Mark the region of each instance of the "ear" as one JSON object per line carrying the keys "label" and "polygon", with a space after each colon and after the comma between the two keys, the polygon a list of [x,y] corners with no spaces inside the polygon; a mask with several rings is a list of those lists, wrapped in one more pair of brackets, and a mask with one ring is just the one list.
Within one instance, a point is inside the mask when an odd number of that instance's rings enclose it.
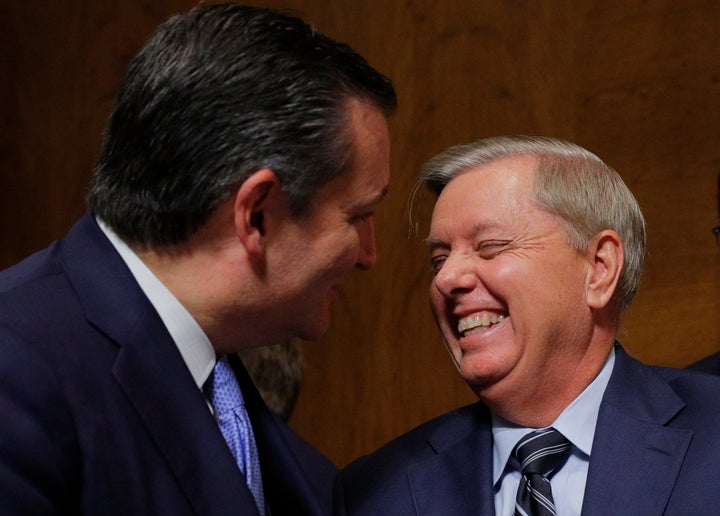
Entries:
{"label": "ear", "polygon": [[624,248],[620,236],[613,230],[603,230],[594,237],[587,250],[588,255],[591,265],[587,288],[587,301],[589,306],[594,309],[602,309],[610,303],[616,290],[617,286],[624,263]]}
{"label": "ear", "polygon": [[234,214],[235,230],[238,238],[251,257],[260,257],[264,255],[266,239],[265,214],[270,198],[275,192],[279,191],[280,185],[279,179],[271,169],[262,169],[255,172],[243,182],[236,192],[234,207]]}

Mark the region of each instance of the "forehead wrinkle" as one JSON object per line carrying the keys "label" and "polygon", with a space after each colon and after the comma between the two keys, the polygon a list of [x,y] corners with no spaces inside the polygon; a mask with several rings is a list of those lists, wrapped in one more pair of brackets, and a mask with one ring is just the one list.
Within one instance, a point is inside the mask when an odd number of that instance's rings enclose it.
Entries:
{"label": "forehead wrinkle", "polygon": [[498,228],[502,226],[499,222],[490,220],[485,221],[479,221],[473,224],[470,229],[467,233],[467,237],[471,239],[476,237],[478,235],[486,232],[493,229]]}

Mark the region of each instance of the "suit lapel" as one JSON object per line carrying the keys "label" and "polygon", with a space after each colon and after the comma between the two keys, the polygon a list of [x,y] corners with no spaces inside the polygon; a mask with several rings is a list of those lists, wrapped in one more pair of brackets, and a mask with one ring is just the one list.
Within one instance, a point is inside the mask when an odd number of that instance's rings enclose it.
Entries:
{"label": "suit lapel", "polygon": [[207,406],[205,398],[197,387],[178,350],[153,307],[142,292],[122,260],[92,220],[86,216],[68,235],[64,242],[63,265],[84,306],[88,320],[118,344],[120,348],[112,371],[120,387],[142,420],[149,435],[183,490],[195,512],[204,515],[236,514],[240,506],[246,515],[254,503],[251,494]]}
{"label": "suit lapel", "polygon": [[118,382],[144,422],[146,427],[198,514],[234,514],[241,506],[246,514],[253,514],[255,503],[243,477],[208,408],[205,398],[195,384],[181,357],[163,327],[141,323],[121,351],[115,364],[114,373]]}
{"label": "suit lapel", "polygon": [[671,493],[693,433],[664,426],[684,407],[683,403],[668,384],[648,367],[630,357],[617,345],[614,371],[602,401],[592,450],[582,513],[584,516],[612,514],[640,514],[649,515],[662,514]]}
{"label": "suit lapel", "polygon": [[450,514],[459,516],[466,515],[494,515],[494,502],[492,484],[492,437],[490,419],[486,409],[477,403],[477,417],[470,421],[460,421],[460,426],[453,424],[442,427],[442,434],[428,440],[428,444],[438,455],[414,465],[408,469],[408,479],[418,515]]}

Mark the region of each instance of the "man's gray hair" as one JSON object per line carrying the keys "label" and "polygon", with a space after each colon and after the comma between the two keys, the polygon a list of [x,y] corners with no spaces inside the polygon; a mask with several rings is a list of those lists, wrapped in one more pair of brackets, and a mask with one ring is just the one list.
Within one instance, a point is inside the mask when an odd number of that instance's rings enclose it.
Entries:
{"label": "man's gray hair", "polygon": [[605,164],[598,156],[575,144],[555,138],[517,135],[488,138],[452,147],[428,161],[423,168],[418,183],[423,183],[437,196],[451,180],[469,169],[511,156],[530,155],[536,158],[536,177],[533,187],[534,200],[544,209],[561,220],[567,229],[568,244],[583,250],[600,231],[608,229],[618,232],[624,247],[625,264],[619,280],[618,291],[622,298],[622,308],[629,306],[639,286],[646,250],[646,232],[645,221],[637,201],[617,172]]}

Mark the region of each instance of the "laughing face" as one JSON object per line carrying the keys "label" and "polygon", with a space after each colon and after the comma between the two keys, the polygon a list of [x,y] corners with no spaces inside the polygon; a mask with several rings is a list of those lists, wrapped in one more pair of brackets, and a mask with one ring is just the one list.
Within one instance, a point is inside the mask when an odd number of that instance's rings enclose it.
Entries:
{"label": "laughing face", "polygon": [[559,382],[567,382],[580,363],[592,336],[592,315],[586,299],[587,286],[592,269],[591,260],[566,242],[563,223],[533,202],[534,159],[530,155],[505,158],[470,169],[450,181],[439,196],[433,213],[428,244],[434,277],[429,291],[432,310],[452,358],[462,376],[480,398],[492,406],[493,399],[510,399],[520,393],[531,398],[542,390],[563,389]]}

